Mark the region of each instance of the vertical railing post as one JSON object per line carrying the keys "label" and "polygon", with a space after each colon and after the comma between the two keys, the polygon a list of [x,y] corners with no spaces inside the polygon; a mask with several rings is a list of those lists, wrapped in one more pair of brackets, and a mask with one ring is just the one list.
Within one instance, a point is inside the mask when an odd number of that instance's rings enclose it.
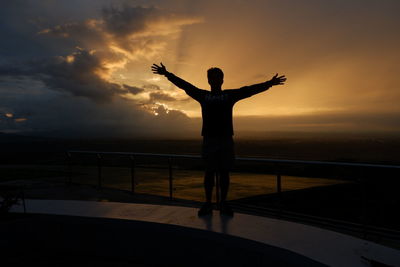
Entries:
{"label": "vertical railing post", "polygon": [[170,200],[173,200],[173,180],[172,163],[172,158],[170,157],[168,158],[169,172],[169,196]]}
{"label": "vertical railing post", "polygon": [[131,191],[134,195],[135,191],[135,159],[133,155],[130,156],[131,166]]}
{"label": "vertical railing post", "polygon": [[283,206],[282,197],[282,181],[280,167],[278,164],[276,167],[276,189],[278,200],[278,209],[280,213],[282,210],[282,204]]}
{"label": "vertical railing post", "polygon": [[281,179],[281,175],[279,171],[279,169],[277,175],[276,180],[276,184],[277,182],[276,186],[278,197],[281,202],[282,199],[282,192]]}
{"label": "vertical railing post", "polygon": [[102,157],[101,159],[101,155],[99,152],[97,155],[98,171],[98,188],[101,188],[102,186],[102,167],[101,163],[102,163],[101,161]]}
{"label": "vertical railing post", "polygon": [[361,198],[362,212],[361,217],[363,229],[363,238],[366,239],[367,237],[367,209],[368,205],[367,204],[367,183],[365,179],[361,174],[359,178],[361,185]]}
{"label": "vertical railing post", "polygon": [[66,156],[67,172],[67,176],[66,183],[71,184],[72,182],[72,171],[71,169],[72,165],[71,167],[72,162],[70,161],[72,161],[71,157],[72,157],[70,152],[66,152]]}

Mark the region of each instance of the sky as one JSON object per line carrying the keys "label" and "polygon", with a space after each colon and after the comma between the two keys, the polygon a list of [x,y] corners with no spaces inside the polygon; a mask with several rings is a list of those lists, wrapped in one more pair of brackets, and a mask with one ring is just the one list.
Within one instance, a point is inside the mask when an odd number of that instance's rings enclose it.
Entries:
{"label": "sky", "polygon": [[302,0],[235,0],[161,0],[157,1],[83,0],[55,1],[14,0],[3,2],[0,13],[0,132],[71,137],[89,136],[100,137],[119,137],[152,136],[186,138],[200,136],[201,112],[199,104],[171,84],[164,77],[152,74],[150,64],[163,62],[169,71],[199,87],[208,90],[206,72],[209,67],[220,67],[225,73],[223,89],[233,89],[269,80],[276,73],[286,75],[287,83],[235,104],[234,125],[237,133],[278,131],[305,132],[367,132],[372,131],[395,132],[400,131],[400,75],[398,75],[400,58],[400,0]]}

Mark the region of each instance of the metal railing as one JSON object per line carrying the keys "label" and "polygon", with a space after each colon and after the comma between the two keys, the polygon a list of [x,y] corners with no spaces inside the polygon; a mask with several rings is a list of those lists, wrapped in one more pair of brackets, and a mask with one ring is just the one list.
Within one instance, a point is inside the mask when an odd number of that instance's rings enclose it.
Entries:
{"label": "metal railing", "polygon": [[[178,158],[191,159],[201,159],[201,157],[197,155],[171,154],[145,153],[123,152],[86,151],[79,151],[74,150],[70,151],[67,151],[67,160],[68,168],[71,169],[71,160],[72,154],[93,154],[97,156],[98,178],[98,187],[102,188],[102,155],[120,155],[129,157],[131,164],[131,191],[135,193],[135,170],[136,166],[135,162],[137,157],[153,157],[166,158],[168,159],[169,181],[169,194],[171,201],[173,198],[173,167],[172,169],[173,160]],[[276,176],[276,191],[279,195],[282,191],[282,183],[280,166],[286,164],[320,165],[328,166],[347,167],[376,168],[385,169],[396,169],[400,170],[400,166],[396,165],[371,164],[363,163],[334,162],[332,161],[318,161],[296,160],[275,159],[247,157],[237,157],[234,161],[269,163],[276,164],[275,172]],[[69,182],[72,182],[72,176],[69,174]]]}
{"label": "metal railing", "polygon": [[173,169],[172,165],[175,158],[196,159],[201,159],[201,156],[191,155],[164,154],[146,153],[119,152],[111,152],[89,151],[67,151],[67,156],[68,176],[68,182],[70,183],[72,182],[71,167],[71,162],[72,154],[93,154],[97,156],[98,180],[98,187],[101,188],[102,186],[102,161],[103,155],[121,155],[129,157],[131,164],[130,168],[131,178],[131,192],[134,193],[136,181],[135,183],[136,157],[151,157],[168,158],[169,183],[169,196],[172,201],[173,197]]}
{"label": "metal railing", "polygon": [[[67,182],[72,183],[72,178],[71,171],[72,163],[71,159],[73,154],[83,154],[96,155],[97,159],[97,166],[98,172],[97,186],[102,189],[102,180],[103,156],[108,155],[117,155],[129,158],[130,162],[131,192],[135,193],[137,158],[141,157],[162,158],[167,159],[169,189],[169,199],[173,201],[173,168],[174,160],[179,159],[191,159],[200,160],[201,156],[195,155],[171,154],[146,153],[120,152],[88,151],[79,151],[73,150],[67,152],[67,164],[69,173]],[[276,176],[276,194],[278,199],[278,203],[282,202],[282,172],[284,165],[294,165],[298,164],[302,165],[321,166],[346,167],[367,168],[372,168],[382,170],[400,170],[400,166],[396,165],[371,164],[365,163],[357,163],[324,161],[273,159],[265,158],[243,157],[237,157],[234,161],[243,162],[255,162],[272,164],[274,167],[274,173]],[[393,230],[389,230],[385,228],[369,227],[366,222],[366,205],[367,195],[365,191],[365,186],[361,180],[363,211],[363,218],[362,223],[357,226],[362,227],[362,231],[365,237],[367,231],[372,232],[388,233],[387,236],[396,236],[396,240],[400,239],[400,232]],[[338,224],[347,225],[354,228],[356,224],[339,220],[326,218],[326,222],[333,226]],[[216,192],[217,204],[219,200],[219,182],[217,179],[216,184],[217,189]],[[296,217],[299,218],[306,216],[305,214],[297,214]],[[307,216],[312,222],[316,216]],[[289,219],[294,213],[286,212]],[[279,204],[279,213],[281,217],[283,213]]]}

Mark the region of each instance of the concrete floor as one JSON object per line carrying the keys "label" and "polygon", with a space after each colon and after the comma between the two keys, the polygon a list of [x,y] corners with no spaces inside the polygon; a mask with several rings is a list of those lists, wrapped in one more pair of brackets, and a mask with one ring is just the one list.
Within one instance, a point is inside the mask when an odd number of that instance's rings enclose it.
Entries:
{"label": "concrete floor", "polygon": [[[171,225],[223,234],[255,241],[272,246],[285,249],[330,266],[372,266],[370,260],[379,262],[391,266],[400,266],[400,251],[367,241],[339,233],[311,226],[280,220],[244,214],[236,213],[233,218],[220,215],[216,210],[213,215],[201,218],[197,217],[197,209],[188,207],[110,202],[80,201],[74,200],[48,200],[26,199],[27,213],[64,215],[118,219]],[[12,208],[12,212],[22,212],[22,206],[16,206]]]}

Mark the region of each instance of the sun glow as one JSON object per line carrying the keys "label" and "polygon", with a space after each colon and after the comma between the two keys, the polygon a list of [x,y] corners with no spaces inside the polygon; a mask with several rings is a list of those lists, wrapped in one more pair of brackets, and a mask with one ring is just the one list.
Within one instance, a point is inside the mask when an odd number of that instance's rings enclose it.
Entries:
{"label": "sun glow", "polygon": [[153,106],[151,108],[152,113],[156,116],[159,116],[161,114],[168,114],[170,112],[170,108],[166,104],[158,102],[155,102]]}
{"label": "sun glow", "polygon": [[69,63],[73,63],[75,59],[76,58],[72,55],[68,55],[65,59],[65,61]]}

